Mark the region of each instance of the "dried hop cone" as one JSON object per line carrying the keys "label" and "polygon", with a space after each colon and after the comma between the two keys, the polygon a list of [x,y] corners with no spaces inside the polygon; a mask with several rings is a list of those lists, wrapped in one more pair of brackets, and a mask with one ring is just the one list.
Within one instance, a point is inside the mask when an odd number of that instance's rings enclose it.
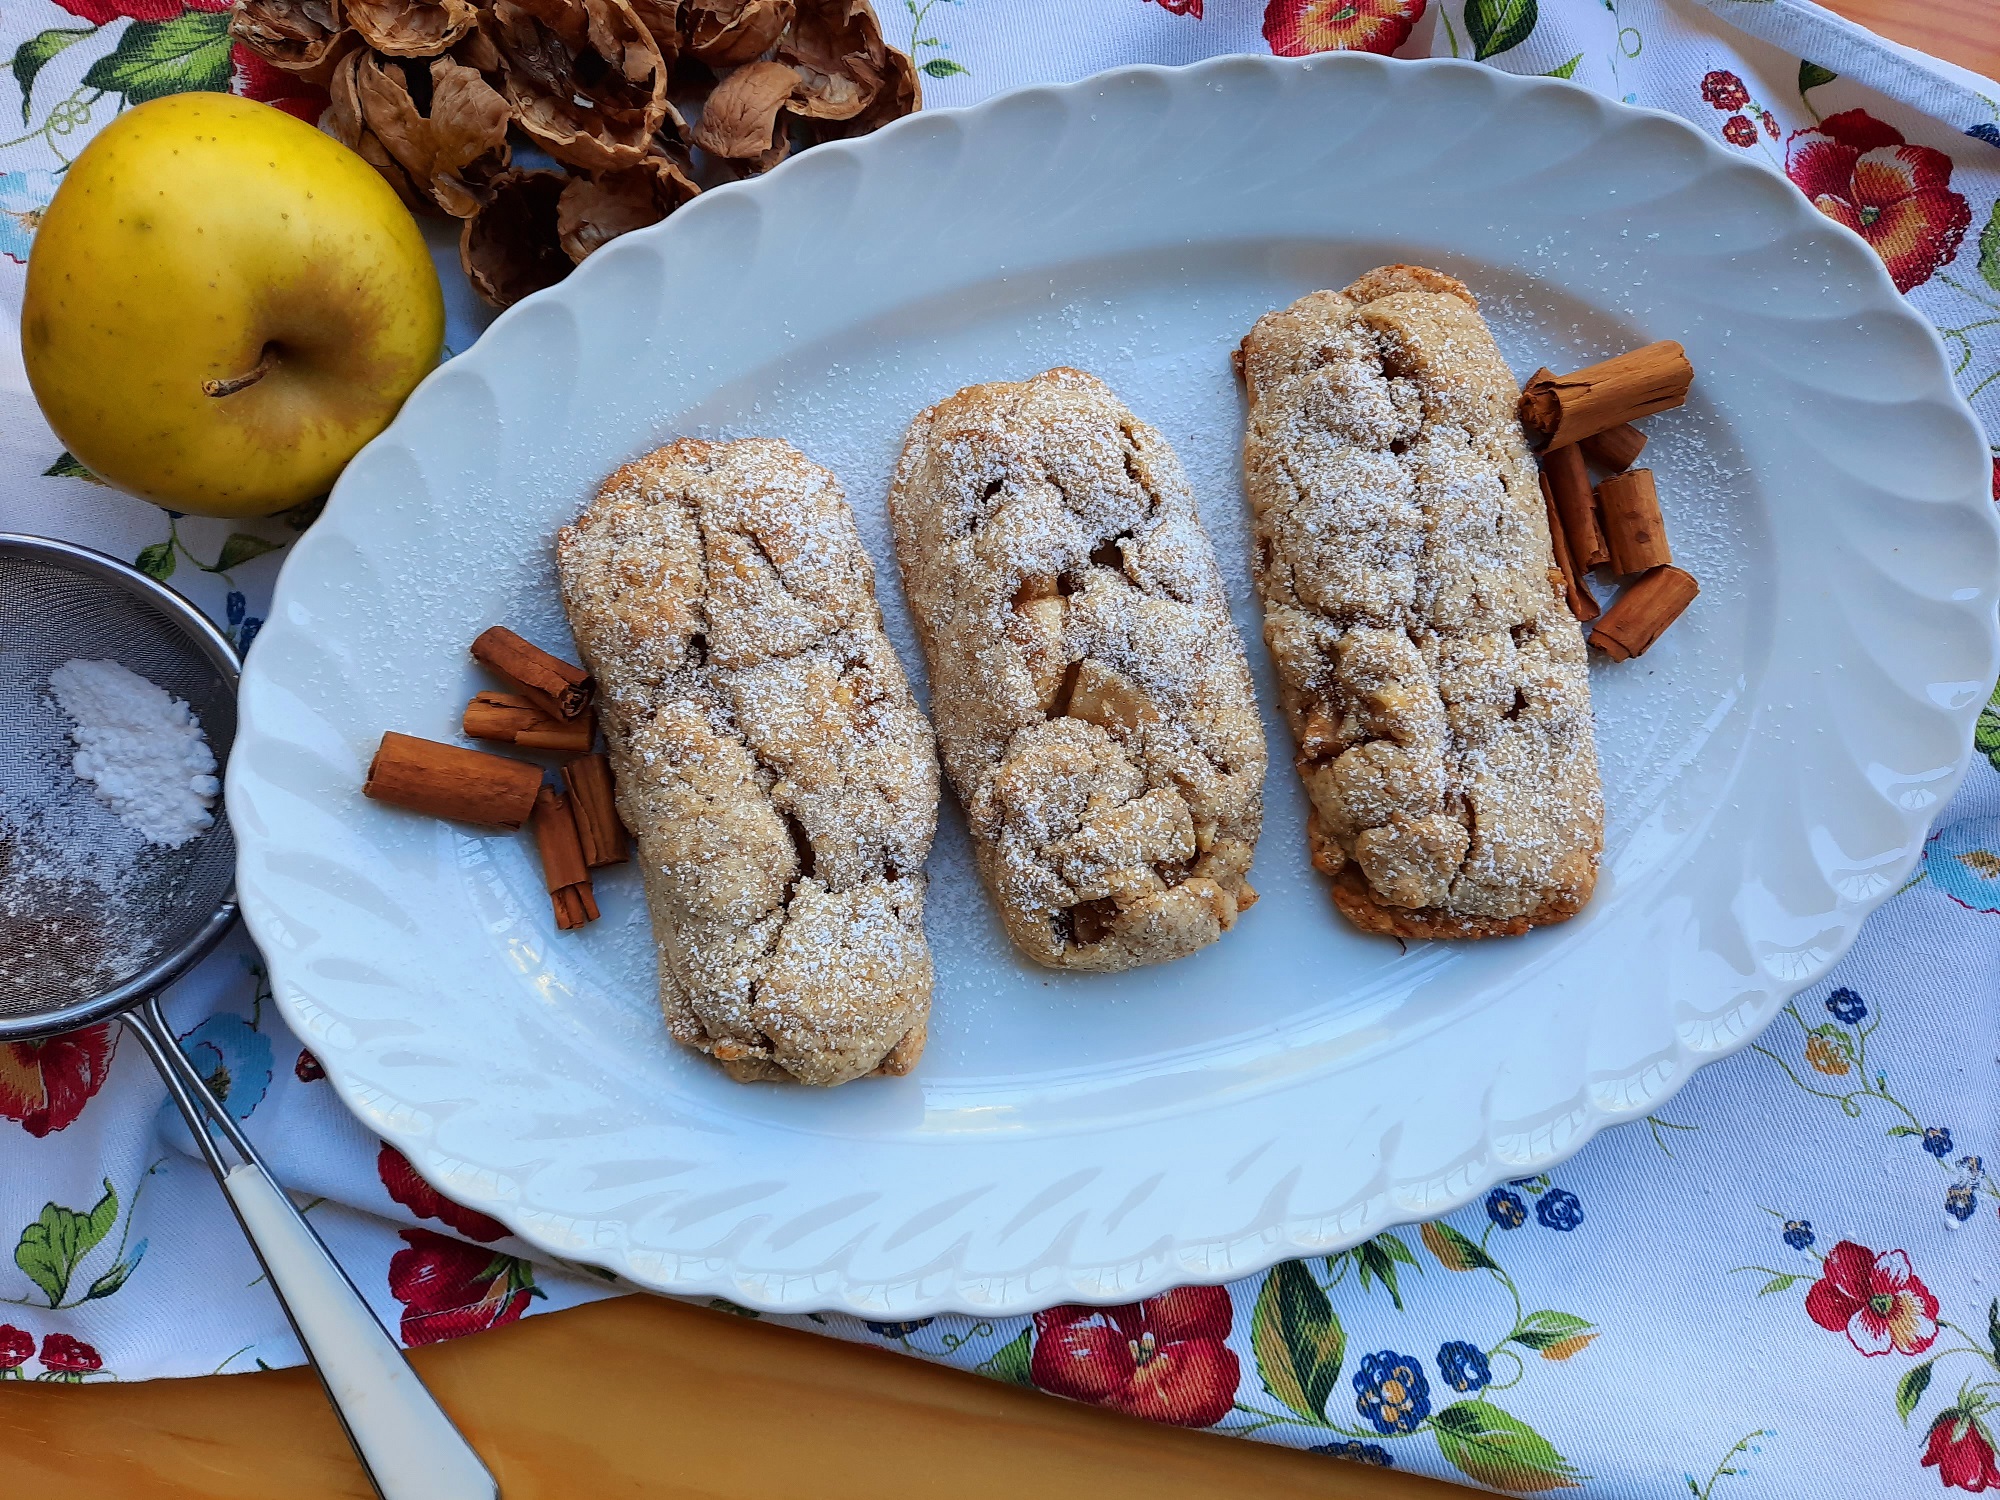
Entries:
{"label": "dried hop cone", "polygon": [[775,44],[795,17],[795,0],[681,0],[680,23],[690,55],[712,67],[735,66],[753,62]]}
{"label": "dried hop cone", "polygon": [[693,143],[716,156],[764,171],[785,157],[795,132],[806,143],[864,133],[919,107],[918,75],[908,57],[887,45],[873,11],[861,0],[801,0],[770,59],[748,62],[725,75],[708,98]]}
{"label": "dried hop cone", "polygon": [[363,52],[342,76],[342,90],[328,121],[340,134],[351,108],[359,108],[360,136],[395,160],[413,191],[459,219],[474,215],[484,200],[489,182],[509,164],[507,103],[478,72],[444,56],[427,64],[380,59]]}
{"label": "dried hop cone", "polygon": [[354,45],[353,34],[347,31],[341,0],[239,0],[230,21],[230,32],[235,41],[260,58],[319,87],[325,87],[342,55]]}
{"label": "dried hop cone", "polygon": [[912,58],[886,44],[877,16],[865,0],[803,0],[796,21],[777,45],[776,59],[793,68],[800,80],[793,112],[811,123],[807,133],[814,140],[861,135],[921,108],[921,88]]}
{"label": "dried hop cone", "polygon": [[471,31],[477,21],[477,12],[469,0],[345,0],[348,22],[368,46],[381,53],[401,57],[431,57],[443,53]]}
{"label": "dried hop cone", "polygon": [[555,160],[588,172],[606,172],[637,164],[648,153],[654,134],[671,120],[677,133],[682,125],[667,101],[668,70],[661,51],[626,0],[499,0],[482,15],[482,28],[499,60],[503,90],[518,125]]}
{"label": "dried hop cone", "polygon": [[465,222],[460,243],[460,263],[477,293],[494,306],[505,307],[564,278],[572,265],[559,240],[559,204],[569,181],[561,171],[511,169],[498,175],[490,184],[487,199],[476,215]]}
{"label": "dried hop cone", "polygon": [[646,157],[639,165],[596,176],[573,178],[562,192],[558,207],[558,235],[562,248],[572,261],[579,262],[613,238],[658,222],[700,192],[680,164],[662,154]]}
{"label": "dried hop cone", "polygon": [[364,48],[347,51],[339,60],[327,84],[330,104],[321,122],[328,133],[361,156],[387,180],[408,208],[420,213],[431,209],[432,200],[375,132],[368,118],[362,80],[367,74],[370,98],[378,92],[383,64]]}

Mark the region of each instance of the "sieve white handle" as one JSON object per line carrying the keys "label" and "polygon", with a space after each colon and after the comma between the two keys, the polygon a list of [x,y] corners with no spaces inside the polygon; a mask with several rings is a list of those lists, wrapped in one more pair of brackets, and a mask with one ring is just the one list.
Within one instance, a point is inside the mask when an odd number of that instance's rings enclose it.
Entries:
{"label": "sieve white handle", "polygon": [[[232,1206],[304,1350],[315,1367],[370,1482],[383,1500],[498,1500],[499,1488],[487,1469],[409,1365],[397,1345],[177,1045],[153,998],[124,1016],[153,1059]],[[224,1159],[211,1120],[241,1160],[232,1165]]]}
{"label": "sieve white handle", "polygon": [[258,1164],[244,1161],[229,1170],[222,1184],[372,1481],[385,1500],[491,1500],[499,1494],[495,1482],[287,1196]]}

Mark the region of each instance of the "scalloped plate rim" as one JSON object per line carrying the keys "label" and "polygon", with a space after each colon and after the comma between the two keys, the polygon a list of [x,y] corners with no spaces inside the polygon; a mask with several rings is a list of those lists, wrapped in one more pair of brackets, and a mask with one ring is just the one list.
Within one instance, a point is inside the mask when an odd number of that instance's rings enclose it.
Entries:
{"label": "scalloped plate rim", "polygon": [[[500,1220],[522,1241],[549,1255],[601,1265],[635,1287],[680,1296],[721,1296],[766,1312],[924,1315],[971,1309],[990,1316],[1022,1315],[1061,1302],[1126,1303],[1181,1285],[1227,1284],[1301,1254],[1324,1254],[1413,1220],[1377,1193],[1365,1218],[1330,1241],[1300,1241],[1301,1227],[1334,1215],[1293,1215],[1281,1236],[1263,1235],[1257,1251],[1213,1273],[1168,1263],[1175,1255],[1149,1256],[1166,1269],[1121,1278],[1115,1291],[1100,1286],[1139,1261],[1042,1267],[1037,1291],[969,1302],[963,1291],[1004,1279],[951,1269],[953,1292],[901,1295],[920,1270],[898,1280],[847,1281],[804,1297],[772,1293],[773,1284],[826,1283],[828,1272],[757,1271],[684,1276],[660,1283],[636,1271],[630,1242],[582,1256],[533,1232],[540,1212],[471,1191],[441,1171],[443,1154],[397,1124],[378,1087],[351,1073],[339,1048],[315,1052],[344,1106],[406,1156],[425,1179],[463,1204]],[[669,241],[715,201],[781,192],[801,163],[836,153],[868,153],[941,117],[953,119],[970,139],[988,117],[1030,95],[1083,96],[1136,76],[1199,81],[1207,74],[1273,71],[1451,71],[1478,75],[1505,96],[1555,90],[1588,99],[1601,119],[1656,118],[1699,143],[1710,167],[1749,168],[1770,179],[1763,195],[1811,237],[1839,244],[1859,275],[1873,278],[1874,310],[1922,330],[1936,362],[1926,375],[1942,383],[1932,395],[1985,447],[1979,422],[1949,374],[1949,356],[1934,326],[1897,292],[1884,264],[1860,235],[1815,211],[1784,179],[1728,152],[1686,120],[1669,112],[1615,102],[1565,80],[1510,74],[1459,59],[1386,59],[1365,53],[1325,53],[1300,59],[1232,53],[1181,66],[1133,63],[1065,83],[1024,85],[963,108],[920,112],[891,123],[867,137],[830,142],[789,159],[765,175],[713,189],[667,220],[620,238],[635,245]],[[1657,1057],[1624,1079],[1581,1079],[1568,1136],[1551,1150],[1509,1163],[1498,1161],[1491,1127],[1478,1162],[1458,1169],[1472,1185],[1426,1206],[1421,1217],[1434,1218],[1462,1207],[1501,1182],[1566,1161],[1606,1127],[1643,1117],[1673,1097],[1700,1068],[1751,1045],[1792,996],[1821,979],[1851,947],[1868,915],[1901,886],[1922,859],[1933,823],[1971,767],[1973,726],[1986,699],[1977,693],[1957,710],[1933,704],[1934,712],[1960,721],[1963,750],[1926,814],[1889,804],[1911,840],[1876,895],[1840,901],[1840,938],[1799,980],[1769,979],[1767,1002],[1720,1047],[1696,1050],[1676,1026],[1672,1077],[1629,1109],[1609,1109],[1596,1100],[1602,1085],[1635,1079],[1661,1065]],[[473,346],[432,371],[367,451],[394,443],[419,424],[427,389],[448,372],[475,370],[503,357],[487,348],[489,335],[543,305],[567,304],[616,263],[616,243],[553,286],[504,311]],[[292,1027],[310,1039],[305,1013],[313,1006],[293,984],[292,955],[274,941],[265,896],[251,864],[266,842],[239,834],[239,887],[246,924],[266,956],[278,1005]],[[281,567],[265,637],[284,633],[281,602],[333,531],[355,484],[344,474],[319,521],[292,550]],[[2000,658],[2000,626],[1990,594],[1982,608],[1988,672]],[[232,756],[226,779],[229,805],[251,798],[242,756]],[[1173,1252],[1231,1243],[1231,1235],[1175,1237]],[[237,738],[247,741],[263,731],[247,713]],[[254,648],[244,675],[261,685]],[[693,1252],[659,1251],[657,1258],[692,1261]]]}

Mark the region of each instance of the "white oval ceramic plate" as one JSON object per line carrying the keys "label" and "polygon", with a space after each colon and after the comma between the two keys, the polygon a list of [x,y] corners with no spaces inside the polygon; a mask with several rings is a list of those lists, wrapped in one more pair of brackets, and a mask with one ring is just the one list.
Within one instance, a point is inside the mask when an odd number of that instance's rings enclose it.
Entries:
{"label": "white oval ceramic plate", "polygon": [[[1994,677],[1996,548],[1986,449],[1928,326],[1902,303],[1872,253],[1786,185],[1671,118],[1473,66],[1337,56],[1132,69],[904,121],[860,142],[826,146],[614,243],[432,376],[344,476],[323,517],[294,550],[247,670],[229,784],[244,907],[285,1011],[351,1107],[442,1189],[558,1255],[600,1263],[646,1286],[788,1310],[1015,1312],[1065,1299],[1120,1300],[1334,1249],[1552,1163],[1606,1124],[1653,1110],[1701,1064],[1747,1042],[1788,996],[1824,972],[1904,874],[1967,761],[1972,720]],[[465,645],[495,621],[567,650],[552,572],[551,538],[613,466],[676,435],[782,435],[841,476],[874,556],[891,633],[922,684],[883,522],[886,475],[910,415],[968,382],[1021,378],[1063,362],[1095,371],[1175,444],[1191,476],[1256,667],[1274,765],[1254,880],[1264,899],[1223,942],[1178,964],[1117,976],[1055,975],[1013,956],[978,886],[949,796],[930,868],[936,996],[929,1048],[914,1076],[823,1090],[735,1083],[664,1036],[639,885],[629,866],[600,881],[601,923],[558,935],[528,838],[482,836],[363,801],[363,768],[385,728],[448,739],[477,678]],[[1598,895],[1576,921],[1514,940],[1400,947],[1343,926],[1305,855],[1303,811],[1248,580],[1231,347],[1263,311],[1398,259],[1443,267],[1472,285],[1518,374],[1677,337],[1700,373],[1689,406],[1647,424],[1678,554],[1704,585],[1692,611],[1641,661],[1592,668],[1609,829]]]}

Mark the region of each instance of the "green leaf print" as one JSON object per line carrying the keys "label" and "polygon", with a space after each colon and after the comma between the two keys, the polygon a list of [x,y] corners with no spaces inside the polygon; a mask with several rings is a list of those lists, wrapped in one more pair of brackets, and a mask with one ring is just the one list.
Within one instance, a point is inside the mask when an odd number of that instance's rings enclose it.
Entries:
{"label": "green leaf print", "polygon": [[142,550],[135,559],[135,565],[140,571],[157,580],[165,580],[173,575],[176,565],[176,556],[173,544],[170,540],[150,545]]}
{"label": "green leaf print", "polygon": [[1361,1288],[1365,1291],[1369,1289],[1372,1278],[1380,1280],[1389,1292],[1398,1311],[1403,1310],[1395,1266],[1397,1262],[1418,1267],[1418,1262],[1401,1239],[1392,1233],[1384,1233],[1357,1246],[1350,1252],[1354,1258]]}
{"label": "green leaf print", "polygon": [[49,1201],[37,1220],[24,1228],[14,1254],[16,1265],[48,1296],[50,1307],[60,1306],[77,1266],[84,1256],[105,1238],[117,1220],[118,1198],[111,1181],[103,1180],[103,1196],[88,1213],[80,1213]]}
{"label": "green leaf print", "polygon": [[1977,266],[1980,276],[1992,288],[2000,291],[2000,200],[1996,200],[1989,214],[1988,221],[1981,231],[1978,243],[1979,252]]}
{"label": "green leaf print", "polygon": [[1537,0],[1467,0],[1463,19],[1475,46],[1474,60],[1482,61],[1519,45],[1531,35],[1538,21]]}
{"label": "green leaf print", "polygon": [[49,61],[75,42],[94,34],[96,27],[86,27],[79,29],[57,28],[46,29],[20,45],[12,61],[12,72],[22,95],[21,108],[23,125],[29,124],[31,116],[31,91],[34,80]]}
{"label": "green leaf print", "polygon": [[[2000,683],[1996,683],[1995,691],[1980,714],[1975,727],[1975,747],[1978,752],[1985,755],[1996,770],[2000,770]],[[1996,212],[2000,212],[2000,203],[1996,203]]]}
{"label": "green leaf print", "polygon": [[2000,1297],[1996,1297],[1989,1307],[1988,1332],[1989,1343],[1996,1365],[2000,1365]]}
{"label": "green leaf print", "polygon": [[1795,1275],[1781,1273],[1775,1276],[1762,1287],[1758,1293],[1760,1297],[1787,1290],[1801,1278]]}
{"label": "green leaf print", "polygon": [[68,452],[64,450],[49,468],[43,471],[43,477],[72,477],[99,484],[103,483]]}
{"label": "green leaf print", "polygon": [[1594,1329],[1595,1325],[1574,1315],[1552,1310],[1541,1310],[1528,1315],[1509,1339],[1532,1350],[1540,1351]]}
{"label": "green leaf print", "polygon": [[160,22],[134,21],[122,35],[115,50],[95,62],[82,80],[85,86],[123,95],[130,105],[172,94],[195,91],[227,91],[230,78],[232,45],[229,30],[230,13],[188,10],[169,20]]}
{"label": "green leaf print", "polygon": [[212,572],[225,572],[255,558],[280,549],[283,544],[242,532],[231,533],[224,543],[215,564],[206,570]]}
{"label": "green leaf print", "polygon": [[1823,66],[1803,59],[1798,68],[1797,87],[1802,100],[1810,89],[1835,81],[1839,75]]}
{"label": "green leaf print", "polygon": [[1561,65],[1544,73],[1540,76],[1568,80],[1572,78],[1583,57],[1583,53],[1578,53]]}
{"label": "green leaf print", "polygon": [[957,75],[966,74],[968,70],[950,59],[939,57],[931,59],[923,64],[922,71],[932,78],[941,79]]}
{"label": "green leaf print", "polygon": [[1491,1403],[1476,1399],[1457,1402],[1432,1416],[1432,1426],[1444,1459],[1476,1482],[1501,1490],[1533,1492],[1576,1487],[1580,1475],[1547,1440],[1529,1426]]}
{"label": "green leaf print", "polygon": [[1931,1382],[1935,1359],[1910,1369],[1899,1382],[1895,1394],[1895,1404],[1899,1416],[1907,1427],[1909,1418]]}
{"label": "green leaf print", "polygon": [[1031,1328],[1024,1328],[1018,1336],[975,1367],[975,1373],[1016,1386],[1032,1387],[1031,1364]]}
{"label": "green leaf print", "polygon": [[1422,1225],[1420,1232],[1423,1242],[1439,1262],[1451,1271],[1464,1272],[1479,1269],[1499,1270],[1498,1263],[1476,1243],[1460,1232],[1441,1222],[1429,1222]]}
{"label": "green leaf print", "polygon": [[1323,1422],[1327,1402],[1337,1382],[1344,1359],[1345,1333],[1328,1299],[1301,1262],[1283,1262],[1268,1274],[1252,1313],[1251,1343],[1263,1389],[1308,1422]]}

